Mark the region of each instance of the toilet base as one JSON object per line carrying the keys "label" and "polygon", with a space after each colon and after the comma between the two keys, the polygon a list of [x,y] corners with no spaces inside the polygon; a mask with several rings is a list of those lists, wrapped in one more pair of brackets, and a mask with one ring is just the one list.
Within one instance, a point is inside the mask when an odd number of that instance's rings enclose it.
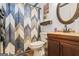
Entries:
{"label": "toilet base", "polygon": [[34,49],[34,56],[44,56],[45,54],[44,47],[40,47],[42,48]]}

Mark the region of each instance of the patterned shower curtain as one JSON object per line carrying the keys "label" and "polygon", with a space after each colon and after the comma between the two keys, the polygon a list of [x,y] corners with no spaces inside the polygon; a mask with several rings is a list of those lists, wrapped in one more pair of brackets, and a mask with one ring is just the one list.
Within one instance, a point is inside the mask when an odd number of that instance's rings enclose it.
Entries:
{"label": "patterned shower curtain", "polygon": [[25,49],[26,51],[30,43],[38,40],[39,33],[38,32],[39,28],[38,30],[39,25],[40,15],[39,13],[40,9],[32,6],[29,5],[31,4],[25,3],[27,4],[21,3],[5,3],[7,4],[2,4],[1,8],[2,7],[3,8],[5,15],[4,14],[5,18],[5,34],[4,45],[3,50],[4,54],[12,55],[10,54],[15,55],[19,52],[17,51],[20,51],[20,53],[25,51]]}

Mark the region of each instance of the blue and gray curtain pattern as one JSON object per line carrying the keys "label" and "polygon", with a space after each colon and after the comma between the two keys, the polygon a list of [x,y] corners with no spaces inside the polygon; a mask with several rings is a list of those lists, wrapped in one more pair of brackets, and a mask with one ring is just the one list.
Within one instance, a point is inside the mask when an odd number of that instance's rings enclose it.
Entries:
{"label": "blue and gray curtain pattern", "polygon": [[29,5],[31,4],[25,3],[27,4],[21,3],[3,3],[5,4],[0,4],[2,9],[3,9],[4,13],[4,19],[5,23],[4,21],[5,27],[5,38],[3,42],[4,42],[3,47],[4,45],[3,50],[4,52],[2,53],[7,54],[13,54],[13,55],[17,54],[18,49],[19,50],[23,52],[26,50],[27,50],[28,47],[31,42],[39,40],[38,39],[39,33],[38,32],[39,28],[38,30],[39,26],[40,14],[40,9],[32,6]]}

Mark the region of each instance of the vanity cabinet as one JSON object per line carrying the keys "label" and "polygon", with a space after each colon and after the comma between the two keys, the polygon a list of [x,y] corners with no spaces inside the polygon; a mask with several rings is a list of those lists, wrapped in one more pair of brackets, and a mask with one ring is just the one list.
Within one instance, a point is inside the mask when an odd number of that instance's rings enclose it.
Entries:
{"label": "vanity cabinet", "polygon": [[[59,42],[54,40],[51,40],[51,38],[48,42],[48,55],[50,56],[54,55],[52,56],[56,56],[57,55],[58,57],[59,53]],[[50,44],[49,45],[49,43],[50,43]]]}
{"label": "vanity cabinet", "polygon": [[60,44],[61,48],[61,55],[64,56],[79,56],[79,45],[71,44],[72,43],[67,43],[61,42],[61,46]]}
{"label": "vanity cabinet", "polygon": [[69,35],[66,34],[65,36],[65,33],[59,34],[61,33],[49,33],[47,34],[48,38],[48,55],[51,56],[79,56],[79,36]]}

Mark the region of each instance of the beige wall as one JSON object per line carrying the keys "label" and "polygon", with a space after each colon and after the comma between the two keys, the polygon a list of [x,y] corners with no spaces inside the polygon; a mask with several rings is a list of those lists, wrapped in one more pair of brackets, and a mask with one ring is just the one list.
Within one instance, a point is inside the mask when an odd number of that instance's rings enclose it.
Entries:
{"label": "beige wall", "polygon": [[[57,4],[53,3],[51,3],[50,6],[50,12],[48,17],[50,17],[48,18],[52,20],[52,24],[51,25],[43,26],[42,27],[42,31],[47,32],[54,31],[55,28],[59,29],[57,30],[62,30],[64,27],[64,25],[59,22],[57,17],[56,12]],[[78,19],[76,19],[73,23],[68,25],[68,28],[70,28],[74,30],[76,31],[74,32],[79,32],[79,16]],[[42,18],[41,20],[43,20]],[[43,5],[42,6],[43,8]],[[43,12],[43,11],[42,10],[42,12]],[[42,16],[43,16],[43,15],[42,14]],[[46,29],[46,30],[45,31],[45,29]]]}

